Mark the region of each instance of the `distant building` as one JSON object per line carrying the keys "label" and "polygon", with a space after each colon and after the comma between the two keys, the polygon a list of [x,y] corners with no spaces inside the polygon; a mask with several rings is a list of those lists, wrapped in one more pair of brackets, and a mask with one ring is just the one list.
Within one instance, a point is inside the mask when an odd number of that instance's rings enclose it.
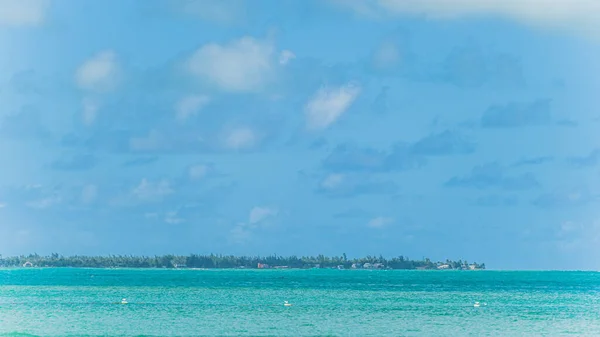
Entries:
{"label": "distant building", "polygon": [[447,264],[443,264],[441,265],[440,265],[436,268],[439,269],[448,269],[451,267]]}
{"label": "distant building", "polygon": [[351,267],[353,269],[359,269],[361,268],[359,264],[353,263]]}
{"label": "distant building", "polygon": [[258,269],[270,269],[270,266],[266,264],[258,263]]}
{"label": "distant building", "polygon": [[33,264],[30,262],[28,261],[24,263],[23,266],[24,267],[33,267]]}
{"label": "distant building", "polygon": [[375,263],[374,265],[373,263],[373,268],[378,269],[383,269],[384,267],[385,266],[381,263]]}
{"label": "distant building", "polygon": [[346,268],[342,265],[338,265],[337,268],[337,269],[342,270]]}
{"label": "distant building", "polygon": [[368,269],[370,269],[374,266],[370,263],[365,263],[363,266],[363,268]]}
{"label": "distant building", "polygon": [[470,266],[469,264],[469,270],[473,270],[477,269],[477,266],[475,264],[471,264]]}

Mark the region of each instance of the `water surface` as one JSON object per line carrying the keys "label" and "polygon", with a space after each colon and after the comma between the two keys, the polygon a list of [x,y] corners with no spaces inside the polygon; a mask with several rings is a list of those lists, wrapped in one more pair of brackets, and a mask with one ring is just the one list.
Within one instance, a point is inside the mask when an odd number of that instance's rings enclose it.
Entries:
{"label": "water surface", "polygon": [[[0,269],[0,336],[295,336],[563,336],[600,336],[600,273],[590,272],[410,271],[290,270],[148,270],[116,269],[35,269]],[[477,308],[472,305],[475,301],[488,304]],[[284,300],[292,303],[293,307],[284,307]],[[125,297],[130,304],[118,304]]]}

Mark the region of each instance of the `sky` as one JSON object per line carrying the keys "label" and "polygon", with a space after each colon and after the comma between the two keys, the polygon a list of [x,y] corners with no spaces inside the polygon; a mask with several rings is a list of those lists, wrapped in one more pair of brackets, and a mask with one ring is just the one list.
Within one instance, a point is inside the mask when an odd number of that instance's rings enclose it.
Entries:
{"label": "sky", "polygon": [[600,4],[595,0],[419,0],[103,0],[0,0],[0,254],[187,254],[191,253],[365,256],[374,255],[478,261],[494,269],[598,269],[600,249],[600,145],[598,100],[600,61]]}

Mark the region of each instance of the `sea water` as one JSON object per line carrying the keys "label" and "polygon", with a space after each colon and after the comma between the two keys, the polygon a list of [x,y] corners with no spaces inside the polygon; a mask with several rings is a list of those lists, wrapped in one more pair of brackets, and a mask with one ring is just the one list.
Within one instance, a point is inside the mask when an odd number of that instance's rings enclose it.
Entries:
{"label": "sea water", "polygon": [[[588,272],[424,271],[326,270],[169,270],[113,269],[32,269],[0,269],[0,336],[560,336],[565,335],[600,336],[600,273]],[[481,307],[475,307],[474,302],[481,302]],[[124,297],[129,304],[120,304]],[[283,306],[287,300],[292,306]]]}

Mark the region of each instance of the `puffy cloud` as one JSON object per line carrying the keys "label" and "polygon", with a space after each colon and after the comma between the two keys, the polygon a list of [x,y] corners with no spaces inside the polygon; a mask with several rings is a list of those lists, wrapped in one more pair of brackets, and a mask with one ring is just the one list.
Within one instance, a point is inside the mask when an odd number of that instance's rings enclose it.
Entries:
{"label": "puffy cloud", "polygon": [[176,116],[177,120],[181,121],[185,121],[189,118],[194,116],[201,110],[210,102],[210,98],[205,95],[190,95],[180,99],[177,103],[175,108],[176,112]]}
{"label": "puffy cloud", "polygon": [[102,92],[113,89],[117,82],[118,70],[119,72],[116,53],[110,50],[106,50],[98,53],[80,65],[75,74],[75,80],[79,87],[86,90]]}
{"label": "puffy cloud", "polygon": [[10,26],[14,27],[31,26],[37,26],[43,23],[45,19],[47,10],[50,4],[50,0],[0,0],[0,26]]}
{"label": "puffy cloud", "polygon": [[352,82],[344,86],[333,88],[321,88],[309,101],[305,107],[305,111],[307,127],[312,130],[325,129],[337,121],[353,103],[360,93],[360,87]]}
{"label": "puffy cloud", "polygon": [[241,222],[236,224],[229,232],[229,242],[236,244],[243,244],[251,241],[256,231],[260,231],[266,227],[266,220],[275,217],[279,213],[277,209],[269,207],[260,207],[258,206],[251,209],[248,218],[248,222]]}
{"label": "puffy cloud", "polygon": [[256,224],[270,217],[276,216],[278,214],[278,210],[268,207],[254,207],[250,212],[248,222],[249,220],[249,224]]}
{"label": "puffy cloud", "polygon": [[247,149],[255,146],[258,141],[258,137],[254,131],[254,130],[248,127],[241,127],[228,131],[225,137],[224,144],[227,148],[235,150]]}
{"label": "puffy cloud", "polygon": [[196,50],[186,63],[187,70],[192,74],[215,84],[223,90],[231,92],[253,92],[258,91],[275,77],[275,48],[272,42],[259,40],[251,37],[244,37],[222,45],[214,43],[205,45]]}

